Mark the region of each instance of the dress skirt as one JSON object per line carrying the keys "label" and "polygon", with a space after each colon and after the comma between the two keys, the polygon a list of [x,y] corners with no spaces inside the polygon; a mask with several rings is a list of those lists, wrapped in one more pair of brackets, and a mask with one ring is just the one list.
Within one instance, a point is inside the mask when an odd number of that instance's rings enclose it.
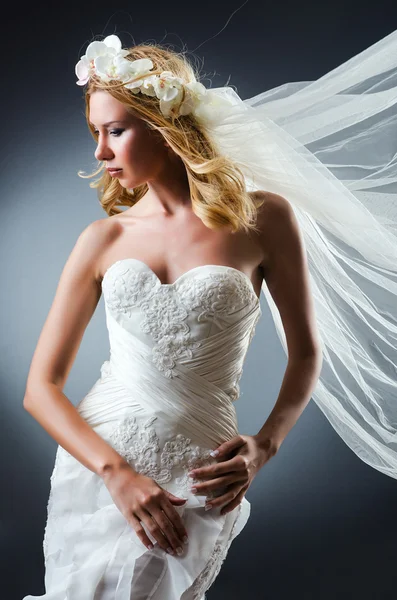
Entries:
{"label": "dress skirt", "polygon": [[[101,376],[77,408],[94,430],[124,457],[135,470],[152,478],[164,489],[187,500],[183,506],[173,506],[181,517],[189,536],[189,543],[183,546],[183,555],[171,555],[161,548],[142,522],[143,527],[154,546],[153,550],[147,549],[115,504],[101,477],[89,470],[59,445],[52,474],[47,519],[43,544],[45,564],[45,594],[41,596],[26,595],[23,600],[38,598],[45,600],[204,600],[206,591],[215,580],[232,542],[247,522],[250,512],[250,504],[244,497],[241,504],[225,515],[220,515],[221,507],[204,510],[206,496],[196,496],[189,491],[195,479],[187,477],[189,470],[218,462],[208,454],[215,446],[203,445],[193,431],[188,431],[184,420],[162,418],[159,412],[139,401],[112,372],[111,363],[105,361],[101,371]],[[218,490],[208,497],[220,496],[223,490]]]}

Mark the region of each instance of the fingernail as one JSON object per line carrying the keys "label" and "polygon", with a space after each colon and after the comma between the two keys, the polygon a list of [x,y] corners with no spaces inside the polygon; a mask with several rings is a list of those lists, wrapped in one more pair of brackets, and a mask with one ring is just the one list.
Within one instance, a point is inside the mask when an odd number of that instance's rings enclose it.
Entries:
{"label": "fingernail", "polygon": [[183,549],[182,547],[178,547],[177,550],[177,554],[180,555],[183,553]]}
{"label": "fingernail", "polygon": [[211,451],[210,454],[213,458],[214,457],[218,455],[219,453],[219,451],[217,450],[213,451]]}
{"label": "fingernail", "polygon": [[196,487],[192,487],[191,490],[192,493],[195,494],[197,493],[197,489]]}
{"label": "fingernail", "polygon": [[188,544],[188,537],[186,536],[184,536],[183,539],[184,544]]}
{"label": "fingernail", "polygon": [[167,552],[173,555],[174,554],[174,550],[170,547],[168,547],[167,550]]}
{"label": "fingernail", "polygon": [[212,505],[211,504],[207,504],[206,506],[205,504],[205,509],[206,511],[212,509]]}
{"label": "fingernail", "polygon": [[151,544],[149,544],[148,547],[149,550],[152,550],[154,546]]}

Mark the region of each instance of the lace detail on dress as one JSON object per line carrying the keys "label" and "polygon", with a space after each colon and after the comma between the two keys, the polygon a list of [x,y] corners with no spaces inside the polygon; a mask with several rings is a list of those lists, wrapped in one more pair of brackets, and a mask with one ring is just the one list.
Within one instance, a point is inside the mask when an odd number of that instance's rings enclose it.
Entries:
{"label": "lace detail on dress", "polygon": [[[198,322],[211,320],[221,326],[224,318],[258,300],[256,295],[243,274],[235,270],[219,273],[209,273],[202,277],[189,277],[176,282],[171,288],[162,284],[151,270],[138,270],[130,264],[126,265],[120,260],[116,268],[108,270],[106,274],[106,284],[103,288],[106,302],[109,308],[114,311],[122,312],[130,317],[133,308],[140,307],[145,317],[139,324],[143,332],[150,335],[156,343],[152,350],[152,359],[157,368],[169,379],[176,375],[175,369],[178,359],[192,358],[195,349],[201,347],[201,342],[192,340],[189,326],[186,321],[192,311],[196,311]],[[238,398],[238,387],[233,397]]]}
{"label": "lace detail on dress", "polygon": [[[213,551],[207,564],[203,570],[196,579],[192,587],[193,596],[193,600],[202,600],[203,596],[216,579],[221,569],[222,565],[225,560],[233,539],[236,526],[241,510],[241,503],[238,508],[238,513],[233,525],[227,542],[223,545],[219,543],[215,544]],[[206,596],[204,596],[204,600],[206,600]]]}
{"label": "lace detail on dress", "polygon": [[194,279],[182,282],[179,287],[179,294],[184,305],[189,311],[195,310],[199,313],[197,319],[199,322],[211,320],[221,325],[224,317],[240,310],[254,301],[257,301],[257,297],[247,282],[244,275],[236,271],[230,271],[221,273],[209,273],[205,279]]}
{"label": "lace detail on dress", "polygon": [[201,346],[201,342],[190,340],[190,328],[185,321],[189,315],[183,303],[183,297],[178,294],[172,294],[167,288],[159,287],[154,295],[148,296],[141,302],[140,306],[145,315],[145,319],[141,323],[141,329],[152,336],[156,343],[152,351],[152,360],[159,370],[163,372],[166,377],[170,378],[174,377],[174,370],[177,358],[192,358],[194,350]]}
{"label": "lace detail on dress", "polygon": [[104,285],[105,277],[103,281],[103,289],[104,297],[109,308],[116,312],[122,312],[131,318],[131,310],[139,306],[142,299],[147,295],[153,293],[156,282],[150,272],[140,272],[130,266],[123,266],[122,263],[115,263],[112,268],[106,272],[106,285]]}
{"label": "lace detail on dress", "polygon": [[[201,448],[196,445],[191,445],[191,439],[179,434],[164,442],[162,448],[155,428],[151,426],[157,418],[156,416],[150,417],[142,425],[138,424],[135,416],[128,416],[120,422],[114,430],[108,436],[109,442],[116,451],[138,472],[150,477],[159,484],[164,484],[173,480],[180,491],[187,492],[194,482],[198,483],[198,479],[189,477],[188,473],[194,469],[217,462],[210,454],[211,450]],[[176,468],[183,469],[183,475],[175,476],[174,472]],[[209,492],[207,498],[214,497],[213,493]]]}

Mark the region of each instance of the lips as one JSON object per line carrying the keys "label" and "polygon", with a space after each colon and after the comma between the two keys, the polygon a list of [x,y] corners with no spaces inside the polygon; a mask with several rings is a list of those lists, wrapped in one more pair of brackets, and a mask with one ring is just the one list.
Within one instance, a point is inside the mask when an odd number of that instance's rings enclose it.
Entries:
{"label": "lips", "polygon": [[107,169],[111,177],[119,176],[121,174],[122,170],[123,169]]}

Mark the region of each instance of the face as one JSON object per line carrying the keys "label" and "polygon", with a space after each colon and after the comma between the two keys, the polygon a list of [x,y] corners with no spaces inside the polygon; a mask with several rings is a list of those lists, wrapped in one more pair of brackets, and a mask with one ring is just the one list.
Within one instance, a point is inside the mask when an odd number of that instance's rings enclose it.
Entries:
{"label": "face", "polygon": [[98,141],[95,156],[97,160],[106,162],[106,167],[123,169],[120,173],[116,175],[123,187],[132,188],[156,178],[167,166],[169,156],[162,137],[157,131],[150,130],[143,120],[129,112],[123,104],[111,96],[108,92],[101,90],[92,93],[90,97],[90,108],[89,119],[98,134]]}

